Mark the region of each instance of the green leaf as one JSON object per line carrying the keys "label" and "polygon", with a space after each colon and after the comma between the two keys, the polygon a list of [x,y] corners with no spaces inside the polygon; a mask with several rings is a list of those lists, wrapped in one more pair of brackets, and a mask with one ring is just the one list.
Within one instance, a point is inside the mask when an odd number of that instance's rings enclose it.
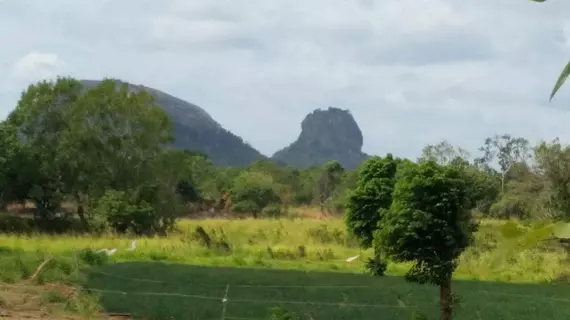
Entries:
{"label": "green leaf", "polygon": [[[570,61],[569,61],[564,68],[559,77],[554,87],[550,96],[550,101],[565,82],[570,74]],[[546,0],[541,0],[544,1]]]}

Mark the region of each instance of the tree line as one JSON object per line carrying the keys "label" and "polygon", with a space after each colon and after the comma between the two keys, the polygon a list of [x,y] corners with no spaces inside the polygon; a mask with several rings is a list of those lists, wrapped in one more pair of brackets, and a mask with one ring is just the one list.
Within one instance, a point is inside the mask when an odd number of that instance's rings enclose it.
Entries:
{"label": "tree line", "polygon": [[[359,187],[358,174],[380,158],[374,156],[355,170],[345,170],[337,161],[330,161],[321,166],[301,169],[284,166],[265,159],[240,167],[215,167],[205,154],[168,147],[173,140],[171,120],[145,91],[129,92],[128,87],[108,78],[95,88],[86,89],[73,78],[60,78],[55,81],[43,81],[29,86],[23,93],[15,109],[0,126],[0,205],[4,207],[12,203],[33,203],[35,219],[45,224],[63,217],[77,219],[85,230],[101,230],[109,228],[119,232],[166,233],[181,215],[203,212],[221,212],[275,217],[296,206],[316,206],[325,215],[343,215],[350,193]],[[485,140],[477,157],[471,158],[468,152],[447,142],[426,146],[416,163],[431,161],[444,166],[456,166],[469,173],[469,192],[474,198],[476,212],[482,216],[498,218],[550,218],[566,216],[570,205],[570,148],[556,140],[532,146],[525,138],[498,135]],[[63,211],[63,204],[72,209]]]}

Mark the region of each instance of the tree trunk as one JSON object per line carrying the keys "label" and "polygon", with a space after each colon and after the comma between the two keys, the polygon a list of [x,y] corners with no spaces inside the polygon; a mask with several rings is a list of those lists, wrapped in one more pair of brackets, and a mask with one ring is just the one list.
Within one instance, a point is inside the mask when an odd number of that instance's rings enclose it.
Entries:
{"label": "tree trunk", "polygon": [[83,205],[82,204],[78,204],[77,213],[79,217],[83,227],[84,231],[88,231],[89,229],[89,224],[86,218]]}
{"label": "tree trunk", "polygon": [[80,220],[82,224],[82,226],[84,230],[82,231],[88,231],[89,229],[89,224],[87,218],[86,219],[85,212],[83,202],[80,195],[75,193],[74,197],[76,202],[77,208],[77,213]]}
{"label": "tree trunk", "polygon": [[506,172],[501,175],[501,195],[504,194],[505,190],[505,184]]}
{"label": "tree trunk", "polygon": [[440,286],[440,320],[452,320],[453,318],[452,306],[451,285],[451,279],[446,279]]}

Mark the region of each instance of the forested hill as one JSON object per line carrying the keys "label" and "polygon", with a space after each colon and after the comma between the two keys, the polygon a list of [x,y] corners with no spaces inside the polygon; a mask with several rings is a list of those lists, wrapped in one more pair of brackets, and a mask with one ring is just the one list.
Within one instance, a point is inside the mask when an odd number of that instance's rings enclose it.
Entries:
{"label": "forested hill", "polygon": [[[205,110],[198,106],[180,99],[158,90],[140,85],[129,84],[129,88],[133,90],[138,90],[143,89],[150,93],[156,101],[170,116],[173,122],[173,128],[175,139],[174,146],[180,148],[194,151],[198,151],[208,155],[214,164],[221,166],[239,166],[246,165],[264,157],[260,152],[246,143],[238,136],[225,129],[208,114]],[[87,88],[93,88],[101,81],[93,80],[81,80],[82,84]]]}

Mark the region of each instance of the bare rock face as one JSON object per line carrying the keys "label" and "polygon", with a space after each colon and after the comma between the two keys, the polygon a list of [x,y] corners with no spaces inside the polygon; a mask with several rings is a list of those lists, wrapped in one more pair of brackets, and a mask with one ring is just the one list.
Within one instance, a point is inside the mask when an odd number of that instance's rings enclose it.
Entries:
{"label": "bare rock face", "polygon": [[318,109],[307,115],[301,124],[301,133],[297,140],[287,147],[275,153],[272,158],[275,161],[285,163],[291,166],[302,168],[302,167],[319,166],[328,161],[332,160],[336,160],[344,167],[348,169],[352,169],[358,166],[362,161],[366,160],[369,156],[362,152],[363,138],[362,133],[355,120],[348,110],[344,110],[337,108],[330,107],[326,110]]}

